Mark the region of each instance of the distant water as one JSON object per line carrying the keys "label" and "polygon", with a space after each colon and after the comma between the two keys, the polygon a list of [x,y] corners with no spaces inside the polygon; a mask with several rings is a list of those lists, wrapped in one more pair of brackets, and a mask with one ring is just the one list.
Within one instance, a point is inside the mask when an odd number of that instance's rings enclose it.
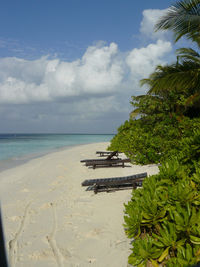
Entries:
{"label": "distant water", "polygon": [[57,150],[66,147],[74,146],[82,144],[101,142],[106,142],[112,139],[113,135],[83,134],[0,134],[0,170],[8,168],[19,164],[32,158],[40,156],[49,152]]}

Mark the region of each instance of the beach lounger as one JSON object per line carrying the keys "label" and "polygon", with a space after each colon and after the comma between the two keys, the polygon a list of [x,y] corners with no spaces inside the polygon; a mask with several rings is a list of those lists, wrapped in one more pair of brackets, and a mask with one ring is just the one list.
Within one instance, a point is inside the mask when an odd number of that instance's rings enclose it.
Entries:
{"label": "beach lounger", "polygon": [[97,167],[125,167],[125,163],[130,162],[130,159],[107,159],[103,160],[98,160],[86,161],[85,164],[87,167],[91,166],[94,170]]}
{"label": "beach lounger", "polygon": [[111,154],[107,156],[106,160],[108,160],[112,159],[115,155],[118,159],[118,151],[114,151],[110,153]]}
{"label": "beach lounger", "polygon": [[[82,163],[91,162],[93,162],[98,161],[96,162],[100,161],[99,162],[107,161],[107,159],[87,159],[79,161]],[[122,159],[120,158],[115,158],[120,160]]]}
{"label": "beach lounger", "polygon": [[118,157],[118,151],[112,151],[114,152],[109,152],[109,153],[106,159],[87,159],[79,161],[81,162],[87,162],[102,161],[109,160],[113,158],[114,157],[116,157],[116,159],[120,159]]}
{"label": "beach lounger", "polygon": [[122,152],[114,151],[115,152],[109,151],[96,151],[96,154],[99,154],[100,157],[108,156],[113,153],[115,153],[115,156],[118,157],[119,153],[120,153]]}
{"label": "beach lounger", "polygon": [[82,184],[82,186],[87,186],[87,187],[86,191],[90,191],[92,190],[96,193],[105,191],[109,192],[110,191],[122,190],[124,189],[135,188],[142,185],[142,181],[147,177],[147,173],[145,172],[146,173],[142,173],[129,176],[112,178],[96,179],[85,180]]}

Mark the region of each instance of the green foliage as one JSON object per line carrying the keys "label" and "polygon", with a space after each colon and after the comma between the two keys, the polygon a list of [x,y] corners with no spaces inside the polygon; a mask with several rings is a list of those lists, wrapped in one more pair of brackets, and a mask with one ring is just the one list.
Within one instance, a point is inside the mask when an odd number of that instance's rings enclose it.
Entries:
{"label": "green foliage", "polygon": [[[117,134],[113,139],[109,148],[111,150],[119,150],[126,153],[133,161],[140,164],[157,163],[162,161],[176,154],[176,152],[181,150],[180,146],[183,138],[189,137],[194,134],[196,130],[200,130],[200,92],[199,88],[200,74],[200,55],[192,49],[183,48],[178,50],[177,62],[171,65],[162,66],[158,66],[148,79],[144,79],[140,82],[149,86],[149,92],[145,95],[133,96],[131,103],[134,108],[130,115],[130,119],[120,126]],[[200,141],[194,140],[195,144]]]}
{"label": "green foliage", "polygon": [[174,32],[174,36],[176,41],[177,41],[183,36],[195,42],[199,45],[200,44],[199,35],[199,31],[200,18],[199,14],[200,12],[199,1],[197,0],[180,0],[182,1],[178,1],[169,8],[165,15],[161,17],[156,26],[156,30],[170,30]]}
{"label": "green foliage", "polygon": [[[143,182],[143,187],[133,191],[131,200],[125,206],[124,227],[129,238],[134,239],[132,252],[129,258],[129,263],[134,266],[192,266],[200,261],[200,122],[199,118],[192,118],[184,117],[179,121],[176,116],[159,116],[164,120],[157,123],[156,118],[153,114],[143,116],[137,120],[130,120],[120,127],[118,135],[114,137],[111,146],[115,146],[118,150],[123,151],[136,162],[142,163],[157,162],[161,161],[160,170],[159,174],[151,176]],[[151,128],[154,122],[154,129]]]}
{"label": "green foliage", "polygon": [[166,265],[169,267],[173,267],[175,266],[180,267],[184,267],[193,266],[197,263],[198,263],[200,259],[199,254],[200,256],[200,249],[197,247],[193,248],[190,244],[187,243],[185,247],[182,247],[177,250],[177,257],[171,257],[168,261]]}
{"label": "green foliage", "polygon": [[200,129],[200,118],[191,119],[186,117],[180,121],[174,117],[167,116],[161,120],[157,120],[156,114],[149,117],[143,117],[137,120],[133,120],[131,119],[120,126],[117,133],[111,141],[111,143],[108,149],[111,150],[117,150],[123,152],[134,162],[138,164],[158,163],[176,154],[180,150],[180,146],[184,147],[182,140],[186,137],[190,138],[194,134],[193,131]]}
{"label": "green foliage", "polygon": [[195,173],[191,174],[190,170],[185,169],[179,162],[175,159],[165,163],[161,166],[159,174],[150,177],[144,181],[143,188],[138,189],[133,191],[131,200],[125,206],[125,226],[126,232],[129,237],[134,239],[133,246],[133,251],[129,258],[129,263],[135,266],[146,266],[148,261],[154,266],[189,266],[200,261],[200,192],[196,183],[200,178],[200,168],[196,167]]}
{"label": "green foliage", "polygon": [[199,164],[200,160],[200,144],[199,140],[200,136],[200,131],[196,130],[191,137],[182,138],[180,142],[180,152],[176,151],[176,156],[167,161],[163,162],[159,168],[159,174],[151,176],[143,182],[143,187],[133,191],[131,200],[125,206],[125,214],[124,218],[125,224],[125,230],[129,238],[134,239],[133,246],[133,251],[129,258],[129,263],[135,266],[146,266],[150,263],[154,266],[191,266],[200,261],[200,168]]}
{"label": "green foliage", "polygon": [[129,257],[129,264],[140,266],[146,266],[147,262],[150,261],[153,265],[154,263],[154,259],[155,259],[161,256],[162,252],[162,250],[156,247],[154,243],[154,239],[150,237],[147,235],[145,239],[141,240],[141,239],[136,240],[134,243],[133,247],[133,251],[131,255]]}
{"label": "green foliage", "polygon": [[[200,54],[191,48],[182,48],[177,50],[177,61],[173,64],[162,66],[157,66],[155,70],[148,78],[141,81],[141,85],[147,85],[149,89],[146,95],[133,96],[130,104],[134,107],[129,120],[119,127],[117,135],[112,140],[109,149],[121,151],[131,158],[132,162],[141,164],[154,163],[160,163],[160,173],[146,179],[143,183],[143,187],[132,192],[132,198],[125,206],[124,227],[129,238],[134,239],[132,252],[129,258],[129,263],[134,266],[176,266],[181,267],[194,265],[200,261],[200,92],[199,88],[200,80]],[[156,30],[173,30],[176,41],[183,36],[191,40],[200,47],[200,0],[180,0],[170,7],[156,25]]]}
{"label": "green foliage", "polygon": [[196,165],[197,167],[200,163],[200,130],[197,130],[192,132],[192,136],[182,139],[181,143],[180,141],[180,146],[179,159],[182,163],[188,166],[188,168],[190,168],[193,173]]}

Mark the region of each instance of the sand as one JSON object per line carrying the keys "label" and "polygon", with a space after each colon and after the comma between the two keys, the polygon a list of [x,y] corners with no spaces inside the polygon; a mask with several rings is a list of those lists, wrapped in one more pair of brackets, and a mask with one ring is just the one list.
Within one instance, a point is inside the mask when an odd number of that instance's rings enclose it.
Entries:
{"label": "sand", "polygon": [[88,266],[109,267],[127,267],[127,259],[131,249],[130,241],[125,235],[123,227],[124,203],[127,203],[131,197],[131,190],[126,190],[109,193],[103,192],[96,194],[91,191],[85,191],[86,188],[80,185],[86,179],[118,177],[144,172],[146,171],[149,175],[157,173],[158,169],[156,165],[138,166],[129,164],[124,168],[105,168],[89,169],[79,160],[89,158],[96,158],[95,152],[98,150],[105,150],[109,143],[96,143],[94,144],[83,145],[52,153],[30,161],[24,164],[0,173],[0,191],[2,212],[8,257],[11,267],[46,267],[55,266],[84,267]]}

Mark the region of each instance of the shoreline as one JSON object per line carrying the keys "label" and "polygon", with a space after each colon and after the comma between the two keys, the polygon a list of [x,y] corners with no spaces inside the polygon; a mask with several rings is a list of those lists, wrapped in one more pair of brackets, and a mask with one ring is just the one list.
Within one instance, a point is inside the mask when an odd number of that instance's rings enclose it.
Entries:
{"label": "shoreline", "polygon": [[[0,160],[0,173],[6,170],[15,168],[28,162],[34,159],[41,158],[48,154],[55,153],[61,151],[70,149],[74,147],[85,145],[94,144],[92,143],[84,143],[82,144],[72,145],[55,148],[53,148],[49,150],[32,153],[14,157],[13,158],[3,159]],[[103,143],[101,142],[96,142],[99,143]]]}
{"label": "shoreline", "polygon": [[99,143],[85,144],[66,149],[48,154],[40,158],[33,159],[24,164],[11,169],[6,170],[0,173],[0,181],[1,185],[0,189],[2,213],[6,243],[6,247],[8,252],[10,265],[16,267],[27,266],[50,267],[56,266],[83,267],[96,266],[126,267],[128,256],[130,253],[130,241],[126,236],[123,228],[124,204],[130,200],[131,196],[131,190],[125,190],[109,193],[103,192],[95,195],[93,191],[85,191],[81,184],[85,179],[120,177],[147,171],[148,175],[157,173],[158,169],[156,165],[139,166],[127,164],[128,166],[124,168],[105,168],[89,169],[82,164],[80,160],[88,158],[97,158],[96,153],[97,150],[105,150],[109,142]]}

